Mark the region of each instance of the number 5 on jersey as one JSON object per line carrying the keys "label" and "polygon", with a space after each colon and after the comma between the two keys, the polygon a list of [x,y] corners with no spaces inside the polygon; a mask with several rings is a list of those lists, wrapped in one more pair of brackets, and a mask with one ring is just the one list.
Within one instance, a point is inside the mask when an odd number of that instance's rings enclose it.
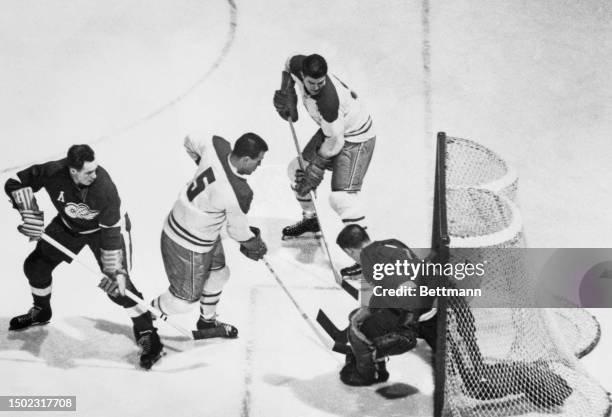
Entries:
{"label": "number 5 on jersey", "polygon": [[197,176],[192,182],[186,192],[187,197],[190,202],[199,194],[209,185],[215,181],[215,177],[211,166]]}

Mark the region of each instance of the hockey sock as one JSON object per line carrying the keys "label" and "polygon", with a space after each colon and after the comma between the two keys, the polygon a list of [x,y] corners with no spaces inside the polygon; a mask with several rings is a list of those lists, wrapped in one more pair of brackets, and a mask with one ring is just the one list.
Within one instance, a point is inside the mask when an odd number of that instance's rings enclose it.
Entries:
{"label": "hockey sock", "polygon": [[220,299],[222,291],[219,291],[215,293],[210,293],[204,292],[200,299],[200,318],[203,320],[213,320],[216,315],[216,307]]}
{"label": "hockey sock", "polygon": [[329,198],[330,204],[333,209],[340,217],[344,225],[356,224],[362,227],[366,228],[365,219],[365,212],[358,192],[335,191],[331,193]]}
{"label": "hockey sock", "polygon": [[44,309],[50,309],[51,287],[50,285],[47,287],[42,289],[31,287],[32,296],[34,305],[40,307]]}
{"label": "hockey sock", "polygon": [[303,196],[299,196],[296,192],[296,198],[301,207],[305,217],[312,217],[316,214],[315,213],[314,205],[309,195]]}

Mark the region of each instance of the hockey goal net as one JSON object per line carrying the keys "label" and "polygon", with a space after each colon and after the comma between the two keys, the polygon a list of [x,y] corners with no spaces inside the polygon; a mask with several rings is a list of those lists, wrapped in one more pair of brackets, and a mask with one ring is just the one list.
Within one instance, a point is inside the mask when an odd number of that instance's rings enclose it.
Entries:
{"label": "hockey goal net", "polygon": [[[605,390],[587,374],[577,359],[591,351],[599,340],[600,328],[595,318],[581,308],[554,309],[532,308],[480,308],[478,298],[442,297],[438,300],[438,339],[436,355],[436,369],[435,416],[543,416],[547,415],[574,416],[610,416],[610,400]],[[438,133],[432,245],[440,255],[441,260],[451,263],[487,259],[486,277],[480,285],[486,297],[506,297],[505,305],[513,304],[507,297],[517,297],[516,306],[520,305],[520,297],[529,297],[532,280],[519,251],[511,249],[526,247],[520,213],[516,201],[518,179],[514,170],[498,155],[476,142]]]}

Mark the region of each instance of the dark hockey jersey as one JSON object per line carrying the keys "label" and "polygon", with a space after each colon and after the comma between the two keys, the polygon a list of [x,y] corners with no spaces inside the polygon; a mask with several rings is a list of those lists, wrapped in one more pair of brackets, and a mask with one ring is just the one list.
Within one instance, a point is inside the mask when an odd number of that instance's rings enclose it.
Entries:
{"label": "dark hockey jersey", "polygon": [[[395,268],[388,268],[394,273],[385,273],[383,277],[375,280],[375,272],[381,273],[381,267],[375,265],[395,265],[399,261],[403,266],[404,262],[417,264],[421,261],[413,251],[400,241],[396,239],[385,240],[373,242],[362,250],[360,257],[364,279],[372,286],[380,287],[372,295],[369,306],[373,308],[394,308],[410,310],[430,309],[434,299],[430,297],[419,297],[418,286],[425,284],[420,277],[414,277],[406,274],[406,270],[413,271],[402,267],[399,271]],[[383,290],[397,289],[403,286],[414,288],[414,296],[405,295],[397,296],[375,296]]]}
{"label": "dark hockey jersey", "polygon": [[12,191],[29,186],[36,192],[44,188],[47,192],[63,223],[71,230],[77,233],[86,234],[101,231],[101,248],[110,250],[121,248],[121,237],[120,233],[121,219],[120,199],[115,185],[106,170],[100,166],[96,169],[96,180],[89,186],[77,186],[71,178],[66,159],[31,166],[17,173],[18,180],[11,178],[5,183],[5,191],[10,198]]}

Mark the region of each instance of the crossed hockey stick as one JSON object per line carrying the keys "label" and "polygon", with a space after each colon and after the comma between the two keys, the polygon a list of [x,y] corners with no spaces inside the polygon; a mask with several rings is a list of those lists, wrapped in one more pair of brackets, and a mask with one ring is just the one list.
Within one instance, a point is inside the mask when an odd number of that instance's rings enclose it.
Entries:
{"label": "crossed hockey stick", "polygon": [[[175,323],[168,319],[168,316],[149,304],[126,288],[125,295],[143,308],[155,315],[160,320],[165,322],[183,335],[191,339],[198,340],[204,338],[196,331],[190,331]],[[43,233],[40,238],[62,252],[74,261],[75,261],[94,275],[100,276],[101,272],[95,270],[77,257],[78,256],[60,243],[45,233]]]}

